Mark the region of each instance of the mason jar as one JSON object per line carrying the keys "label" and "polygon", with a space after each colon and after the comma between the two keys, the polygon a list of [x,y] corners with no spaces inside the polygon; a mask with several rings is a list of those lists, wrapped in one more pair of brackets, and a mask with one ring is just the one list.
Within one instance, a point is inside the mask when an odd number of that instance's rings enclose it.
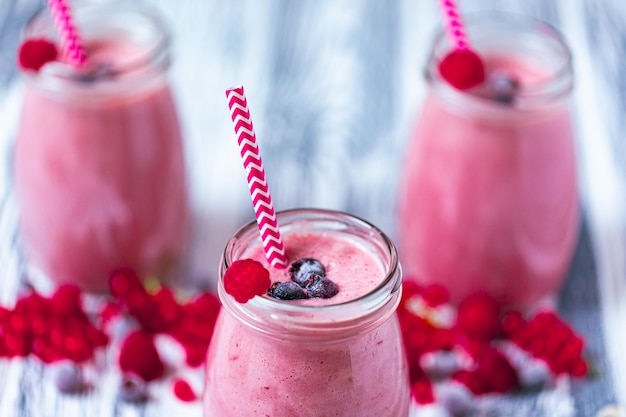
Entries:
{"label": "mason jar", "polygon": [[[187,244],[189,213],[186,172],[178,115],[168,80],[168,69],[171,63],[170,36],[164,23],[153,11],[128,4],[76,3],[73,16],[88,58],[84,65],[76,68],[60,59],[48,63],[37,72],[24,71],[24,98],[14,155],[15,178],[20,214],[21,239],[28,258],[30,277],[44,278],[50,284],[75,284],[88,291],[98,292],[107,291],[110,271],[122,267],[130,267],[142,275],[166,275],[177,266]],[[44,8],[32,18],[24,30],[23,40],[44,38],[59,44],[49,11]]]}
{"label": "mason jar", "polygon": [[435,37],[425,71],[428,91],[415,127],[409,139],[399,188],[398,219],[398,246],[406,278],[426,285],[440,284],[447,288],[453,302],[458,303],[472,294],[483,293],[493,297],[503,306],[526,309],[552,303],[566,278],[577,240],[579,227],[576,157],[570,109],[570,98],[573,86],[572,55],[561,34],[544,22],[518,15],[496,14],[468,18],[466,22],[470,44],[484,60],[486,79],[480,86],[464,91],[453,88],[439,75],[438,64],[453,47],[443,31]]}
{"label": "mason jar", "polygon": [[[209,417],[252,416],[292,417],[313,416],[407,417],[410,399],[408,373],[398,320],[395,313],[400,298],[402,274],[395,247],[386,235],[374,225],[346,213],[312,209],[297,209],[278,213],[277,217],[289,261],[304,255],[313,256],[326,266],[327,276],[337,284],[341,301],[314,299],[291,301],[277,300],[266,295],[255,297],[246,303],[239,303],[224,291],[223,275],[234,261],[251,258],[259,260],[269,269],[269,264],[263,260],[259,230],[254,220],[237,231],[225,247],[219,270],[218,292],[223,307],[217,322],[207,357],[204,393],[204,416]],[[371,283],[354,293],[350,289],[355,281]],[[287,278],[287,270],[272,270],[270,276]],[[353,269],[370,264],[375,266],[353,276]]]}

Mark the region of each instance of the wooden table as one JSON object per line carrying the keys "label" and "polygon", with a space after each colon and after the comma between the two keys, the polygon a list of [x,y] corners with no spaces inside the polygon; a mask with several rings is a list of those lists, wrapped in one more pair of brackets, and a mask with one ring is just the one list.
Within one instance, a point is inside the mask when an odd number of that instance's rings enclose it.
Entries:
{"label": "wooden table", "polygon": [[[183,123],[194,213],[194,236],[189,262],[191,279],[214,284],[217,259],[229,235],[253,214],[224,97],[226,87],[244,84],[277,209],[310,206],[345,210],[366,218],[395,236],[394,215],[399,167],[409,130],[426,91],[421,73],[432,34],[441,22],[436,0],[190,0],[186,1],[150,0],[169,23],[174,36],[174,61],[171,76]],[[558,0],[550,3],[542,0],[467,0],[459,2],[466,13],[493,10],[518,11],[544,20],[558,27],[568,40],[575,58],[576,85],[574,100],[581,190],[584,215],[583,226],[568,282],[560,297],[560,311],[588,341],[587,351],[594,368],[593,376],[582,381],[562,381],[553,389],[530,395],[483,398],[478,416],[597,416],[601,409],[626,402],[626,330],[626,148],[623,143],[626,119],[626,78],[624,74],[626,26],[626,4],[621,0]],[[57,395],[48,371],[35,361],[0,361],[0,417],[94,416],[202,416],[199,403],[185,404],[173,399],[166,384],[152,387],[155,400],[142,407],[125,404],[117,399],[115,387],[119,377],[113,369],[101,369],[96,390],[79,397]],[[14,300],[25,263],[17,246],[16,209],[11,177],[11,154],[22,89],[14,64],[19,32],[26,19],[45,2],[32,0],[2,0],[0,11],[0,299],[6,305]],[[201,370],[188,376],[200,388]]]}

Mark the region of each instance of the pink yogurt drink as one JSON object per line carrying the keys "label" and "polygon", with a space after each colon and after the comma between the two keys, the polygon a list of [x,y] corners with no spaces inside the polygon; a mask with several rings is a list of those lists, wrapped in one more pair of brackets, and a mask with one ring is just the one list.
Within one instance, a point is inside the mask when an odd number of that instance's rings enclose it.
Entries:
{"label": "pink yogurt drink", "polygon": [[264,256],[256,223],[251,223],[238,231],[225,247],[217,290],[224,307],[218,319],[207,359],[204,398],[204,417],[262,416],[287,417],[336,416],[341,417],[407,417],[410,399],[406,361],[399,325],[395,312],[401,292],[401,271],[393,244],[378,228],[347,214],[320,210],[295,210],[280,213],[278,217],[289,262],[304,258],[314,258],[324,265],[327,277],[337,285],[338,293],[332,298],[283,301],[266,296],[256,297],[244,304],[238,303],[224,291],[222,278],[225,271],[234,260],[251,258],[263,263],[270,272],[273,282],[290,280],[287,269],[277,270],[270,267]]}
{"label": "pink yogurt drink", "polygon": [[[93,292],[107,291],[109,272],[120,267],[131,267],[141,274],[165,274],[182,254],[187,235],[188,209],[185,167],[178,118],[166,75],[169,64],[169,37],[160,21],[150,13],[120,6],[77,5],[75,13],[88,57],[85,68],[75,69],[62,62],[49,62],[37,73],[26,73],[23,109],[15,149],[15,174],[23,242],[31,263],[54,283],[71,283]],[[28,24],[24,38],[55,38],[48,10],[44,10]]]}
{"label": "pink yogurt drink", "polygon": [[564,281],[577,239],[579,219],[575,152],[568,100],[572,87],[572,70],[569,50],[555,30],[542,23],[522,18],[503,15],[468,21],[468,32],[474,46],[485,62],[486,80],[483,85],[464,92],[453,89],[438,74],[437,63],[450,49],[442,34],[436,39],[426,73],[429,90],[417,125],[410,140],[399,192],[399,249],[406,276],[425,284],[438,283],[447,287],[455,303],[474,293],[487,293],[507,307],[531,308],[554,298]]}

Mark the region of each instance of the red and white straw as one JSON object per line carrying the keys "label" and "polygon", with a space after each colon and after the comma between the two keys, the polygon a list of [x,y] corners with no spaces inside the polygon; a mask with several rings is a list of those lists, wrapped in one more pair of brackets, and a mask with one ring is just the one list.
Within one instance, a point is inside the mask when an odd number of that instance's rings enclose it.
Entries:
{"label": "red and white straw", "polygon": [[454,0],[440,0],[441,7],[444,15],[444,19],[446,23],[446,27],[450,40],[457,49],[470,49],[463,22],[456,3]]}
{"label": "red and white straw", "polygon": [[86,55],[82,45],[76,28],[73,23],[71,8],[65,0],[48,0],[49,8],[61,43],[61,47],[64,58],[70,65],[77,67],[83,64],[86,59]]}
{"label": "red and white straw", "polygon": [[263,166],[262,161],[245,95],[243,86],[226,90],[226,95],[243,163],[261,237],[266,257],[269,263],[276,268],[285,268],[288,263],[279,230],[277,220]]}

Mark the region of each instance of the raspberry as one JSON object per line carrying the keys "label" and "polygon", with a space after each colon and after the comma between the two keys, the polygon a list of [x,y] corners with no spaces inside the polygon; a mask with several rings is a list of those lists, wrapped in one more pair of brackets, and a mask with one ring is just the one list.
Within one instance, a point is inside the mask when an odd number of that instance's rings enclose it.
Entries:
{"label": "raspberry", "polygon": [[21,44],[18,53],[18,64],[22,69],[29,70],[38,71],[48,62],[56,60],[58,56],[58,52],[55,44],[48,40],[42,38],[40,39],[33,39],[27,40]]}
{"label": "raspberry", "polygon": [[141,330],[138,330],[128,334],[122,343],[119,358],[119,365],[121,370],[126,373],[135,374],[147,382],[158,379],[164,374],[164,365],[159,355],[154,342],[154,335]]}
{"label": "raspberry", "polygon": [[177,378],[173,381],[172,386],[172,390],[178,399],[185,402],[191,402],[196,400],[197,396],[190,385],[186,380]]}
{"label": "raspberry", "polygon": [[223,278],[224,288],[226,292],[235,298],[235,300],[241,303],[245,303],[256,295],[262,295],[266,293],[271,283],[268,271],[260,262],[250,259],[234,261],[225,273]]}
{"label": "raspberry", "polygon": [[439,63],[439,71],[443,79],[455,88],[461,90],[472,88],[484,82],[485,78],[485,72],[482,60],[475,52],[467,49],[458,49],[446,55]]}
{"label": "raspberry", "polygon": [[465,333],[468,337],[488,340],[497,336],[500,330],[500,308],[495,300],[485,295],[480,295],[476,294],[463,300],[458,307],[456,328]]}

